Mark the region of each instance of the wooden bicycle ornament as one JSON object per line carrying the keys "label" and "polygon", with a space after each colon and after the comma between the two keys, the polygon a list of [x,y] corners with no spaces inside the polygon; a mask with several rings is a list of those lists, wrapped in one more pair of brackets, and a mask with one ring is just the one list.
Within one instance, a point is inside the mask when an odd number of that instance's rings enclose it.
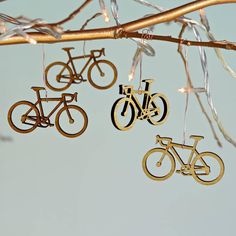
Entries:
{"label": "wooden bicycle ornament", "polygon": [[[40,94],[40,90],[46,90],[42,87],[31,87],[36,92],[37,100],[34,104],[28,101],[20,101],[11,106],[8,113],[8,121],[11,128],[20,133],[27,133],[31,132],[38,127],[45,128],[55,126],[50,122],[50,117],[57,111],[55,119],[55,125],[58,131],[63,135],[70,138],[74,138],[79,136],[86,130],[88,122],[87,114],[85,112],[82,108],[76,105],[67,105],[73,101],[77,101],[77,93],[71,94],[67,93],[63,93],[60,98],[41,98]],[[57,104],[51,111],[47,116],[45,116],[42,104],[42,102],[58,102]],[[57,110],[62,106],[62,107],[58,112]]]}
{"label": "wooden bicycle ornament", "polygon": [[[109,88],[114,85],[117,79],[117,70],[114,64],[107,60],[97,60],[100,56],[105,56],[105,49],[103,48],[100,50],[91,50],[90,53],[91,54],[72,57],[70,51],[74,49],[73,47],[63,48],[61,49],[67,52],[68,60],[66,63],[60,61],[52,63],[46,67],[45,72],[46,84],[49,89],[56,91],[62,91],[68,88],[73,84],[78,84],[87,80],[83,78],[83,74],[86,69],[92,60],[93,62],[89,67],[87,72],[87,76],[88,80],[92,86],[98,89],[104,90]],[[81,71],[77,72],[74,64],[74,60],[78,60],[81,59],[88,59]]]}
{"label": "wooden bicycle ornament", "polygon": [[[153,180],[162,181],[167,179],[172,176],[176,168],[176,160],[180,165],[180,169],[176,170],[176,173],[180,173],[184,176],[191,176],[199,183],[205,185],[211,185],[215,184],[220,181],[224,174],[224,164],[221,158],[217,154],[210,152],[198,152],[196,148],[199,141],[205,137],[193,135],[189,136],[194,140],[194,144],[192,146],[180,144],[172,142],[172,138],[166,137],[160,137],[158,134],[156,137],[156,143],[164,148],[154,148],[148,151],[145,155],[142,162],[142,166],[144,171],[147,176]],[[191,150],[187,163],[183,161],[180,155],[177,151],[176,148],[184,150]]]}
{"label": "wooden bicycle ornament", "polygon": [[[125,131],[131,128],[134,124],[137,119],[142,120],[147,120],[150,124],[155,125],[159,125],[165,122],[169,111],[168,105],[168,101],[165,95],[158,93],[150,94],[149,88],[153,80],[150,79],[146,80],[142,80],[145,84],[145,90],[134,90],[132,86],[120,85],[120,93],[126,96],[118,99],[113,105],[111,110],[111,114],[112,122],[115,127],[120,130]],[[143,100],[142,104],[141,104],[135,94],[143,95]]]}

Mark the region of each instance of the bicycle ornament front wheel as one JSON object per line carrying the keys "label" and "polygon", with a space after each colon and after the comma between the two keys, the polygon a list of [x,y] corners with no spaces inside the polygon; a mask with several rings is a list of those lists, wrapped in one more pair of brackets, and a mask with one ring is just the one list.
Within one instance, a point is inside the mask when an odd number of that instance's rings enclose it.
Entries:
{"label": "bicycle ornament front wheel", "polygon": [[[143,159],[142,164],[143,169],[146,175],[153,180],[158,181],[162,181],[167,179],[173,175],[176,165],[174,158],[171,153],[167,152],[165,149],[159,148],[153,148],[146,153]],[[163,157],[164,154],[164,159]]]}
{"label": "bicycle ornament front wheel", "polygon": [[33,131],[37,126],[39,122],[39,112],[35,105],[30,102],[26,101],[19,101],[11,106],[8,113],[8,122],[11,128],[17,132],[22,133],[28,133]]}
{"label": "bicycle ornament front wheel", "polygon": [[148,118],[148,122],[153,125],[157,125],[161,124],[165,122],[169,112],[168,104],[168,100],[167,99],[163,94],[156,93],[151,95],[151,98],[148,105],[148,112],[149,110]]}
{"label": "bicycle ornament front wheel", "polygon": [[117,70],[114,64],[109,61],[105,60],[99,60],[92,63],[88,70],[88,80],[92,86],[98,89],[102,90],[107,89],[113,86],[115,83],[117,79]]}
{"label": "bicycle ornament front wheel", "polygon": [[70,67],[66,64],[62,62],[55,62],[51,64],[47,66],[47,67],[45,70],[45,80],[47,87],[54,91],[62,91],[70,87],[70,86],[73,81],[73,73]]}
{"label": "bicycle ornament front wheel", "polygon": [[136,112],[134,103],[128,98],[124,97],[117,100],[113,105],[111,111],[111,116],[113,125],[119,130],[125,131],[129,129],[133,126],[136,119]]}
{"label": "bicycle ornament front wheel", "polygon": [[191,165],[192,167],[192,175],[195,180],[200,183],[204,185],[211,185],[215,184],[219,181],[220,181],[224,174],[224,164],[222,160],[219,156],[214,153],[208,152],[203,152],[196,156],[193,160]]}
{"label": "bicycle ornament front wheel", "polygon": [[88,118],[86,113],[81,107],[74,105],[68,105],[59,110],[56,116],[55,120],[55,124],[58,131],[63,135],[70,138],[74,138],[80,136],[86,130],[88,123]]}

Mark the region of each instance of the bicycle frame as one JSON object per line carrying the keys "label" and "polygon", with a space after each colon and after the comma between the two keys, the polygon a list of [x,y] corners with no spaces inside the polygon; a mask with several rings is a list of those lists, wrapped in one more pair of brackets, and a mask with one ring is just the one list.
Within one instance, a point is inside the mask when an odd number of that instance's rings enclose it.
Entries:
{"label": "bicycle frame", "polygon": [[[74,57],[72,57],[70,52],[66,53],[68,54],[69,59],[65,64],[69,66],[71,64],[72,69],[74,74],[73,74],[76,78],[76,79],[81,80],[83,79],[79,78],[83,73],[91,61],[92,59],[95,63],[96,62],[96,58],[92,53],[87,55],[78,56]],[[82,59],[83,58],[89,58],[85,64],[80,72],[78,74],[77,72],[73,61],[76,60]],[[61,72],[58,74],[62,74],[64,72],[65,68],[63,68]],[[99,66],[97,66],[100,73],[102,73],[102,72]],[[63,76],[62,77],[63,79]]]}
{"label": "bicycle frame", "polygon": [[[139,113],[137,118],[142,119],[144,119],[147,114],[148,116],[149,110],[147,108],[151,97],[150,94],[149,90],[134,90],[131,88],[132,89],[130,94],[126,94],[126,97],[133,101],[134,102],[136,107],[137,107]],[[140,94],[138,95],[144,94],[142,105],[141,104],[135,95],[136,94]],[[128,106],[128,104],[124,106],[124,111],[122,113],[124,114]]]}
{"label": "bicycle frame", "polygon": [[[165,154],[164,152],[160,160],[161,163],[167,152],[169,152],[174,155],[175,159],[179,162],[182,168],[182,170],[186,170],[186,166],[187,167],[189,171],[190,169],[191,163],[195,154],[195,156],[199,155],[199,153],[196,149],[196,147],[198,142],[196,139],[193,145],[194,146],[185,145],[171,142],[171,143],[167,145],[165,149],[166,149]],[[187,150],[191,150],[191,152],[188,159],[187,163],[186,163],[182,160],[180,156],[176,150],[175,147]],[[208,167],[205,161],[202,158],[200,159],[203,165],[203,167],[201,166],[194,166],[195,169],[204,169]],[[191,173],[185,174],[187,173],[182,172],[182,174],[187,175],[191,175]]]}
{"label": "bicycle frame", "polygon": [[[59,98],[41,98],[39,94],[37,94],[38,98],[37,102],[33,104],[36,108],[38,104],[40,115],[38,122],[38,124],[42,124],[42,123],[47,125],[46,128],[49,124],[50,125],[49,119],[61,105],[62,104],[64,103],[64,106],[68,106],[67,105],[65,98],[63,100],[63,97]],[[42,107],[42,102],[47,102],[50,101],[59,101],[59,102],[47,116],[44,115],[43,106]],[[28,116],[29,114],[32,110],[32,108],[28,110],[25,115],[28,119],[33,120],[35,121],[34,117]],[[69,112],[67,112],[68,115],[70,119],[72,119]],[[37,116],[36,119],[38,118]]]}

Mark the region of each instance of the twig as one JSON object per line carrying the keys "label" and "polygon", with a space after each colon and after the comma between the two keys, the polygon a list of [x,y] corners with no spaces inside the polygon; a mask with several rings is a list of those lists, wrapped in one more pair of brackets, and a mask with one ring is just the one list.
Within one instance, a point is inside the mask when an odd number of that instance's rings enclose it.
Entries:
{"label": "twig", "polygon": [[91,17],[92,18],[87,19],[85,23],[84,23],[80,29],[80,30],[84,30],[86,26],[87,26],[89,22],[97,17],[102,15],[102,13],[97,13],[95,14]]}
{"label": "twig", "polygon": [[[29,33],[29,36],[35,40],[40,43],[57,43],[67,41],[87,40],[104,39],[111,39],[122,38],[119,34],[123,31],[128,32],[136,31],[143,28],[158,24],[163,23],[169,22],[188,13],[193,12],[206,7],[214,5],[230,3],[236,3],[236,0],[203,0],[199,1],[195,1],[161,13],[151,16],[133,21],[119,26],[107,28],[101,28],[89,30],[77,31],[67,31],[63,33],[61,39],[59,40],[51,36],[45,35],[41,33]],[[235,45],[229,43],[225,44],[224,42],[212,42],[208,44],[209,42],[204,45],[195,44],[191,41],[187,41],[192,43],[193,46],[209,46],[235,50]],[[0,41],[0,45],[4,45],[17,44],[27,43],[27,40],[23,39],[23,37],[15,36],[11,38],[3,41]],[[87,0],[83,5],[71,14],[65,19],[58,22],[54,23],[54,25],[59,24],[63,24],[74,18],[73,17],[77,14],[92,0]],[[157,40],[162,40],[166,39],[166,41],[180,43],[167,36],[161,39],[159,35]]]}
{"label": "twig", "polygon": [[73,20],[77,14],[78,15],[91,1],[92,3],[92,0],[86,0],[79,8],[72,12],[69,16],[64,19],[54,23],[48,24],[51,25],[56,25],[56,26],[64,24],[68,22],[69,21]]}
{"label": "twig", "polygon": [[[205,41],[207,42],[201,41],[202,42],[190,40],[179,38],[175,38],[171,36],[154,35],[150,35],[150,40],[154,40],[165,41],[180,44],[188,46],[198,46],[205,47],[220,48],[230,50],[236,50],[236,43],[227,41],[226,40],[220,41]],[[128,38],[132,37],[133,38],[142,38],[142,34],[141,34],[137,32],[122,32],[122,36]]]}

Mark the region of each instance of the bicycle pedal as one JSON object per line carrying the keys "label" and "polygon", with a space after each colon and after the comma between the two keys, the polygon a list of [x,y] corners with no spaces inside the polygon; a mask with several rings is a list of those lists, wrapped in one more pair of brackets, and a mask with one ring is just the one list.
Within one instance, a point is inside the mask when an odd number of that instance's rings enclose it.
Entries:
{"label": "bicycle pedal", "polygon": [[178,174],[181,174],[182,173],[181,170],[176,170],[177,175]]}

